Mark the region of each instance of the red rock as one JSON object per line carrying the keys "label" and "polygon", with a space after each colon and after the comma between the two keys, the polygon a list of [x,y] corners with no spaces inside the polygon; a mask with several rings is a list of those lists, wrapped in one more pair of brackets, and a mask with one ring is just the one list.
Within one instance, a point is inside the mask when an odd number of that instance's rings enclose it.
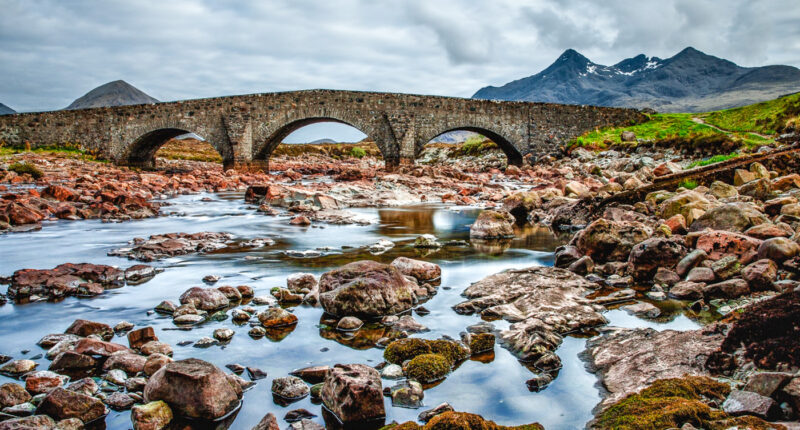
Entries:
{"label": "red rock", "polygon": [[20,385],[15,383],[6,383],[0,386],[0,408],[5,408],[27,402],[31,399],[31,395]]}
{"label": "red rock", "polygon": [[756,257],[758,249],[762,241],[742,234],[725,231],[710,231],[700,235],[697,240],[696,248],[705,251],[708,255],[708,259],[717,260],[726,255],[733,255],[737,257],[742,264],[748,263]]}
{"label": "red rock", "polygon": [[311,222],[309,218],[305,216],[300,215],[291,219],[290,222],[291,225],[306,226],[312,225],[311,224]]}
{"label": "red rock", "polygon": [[85,338],[78,341],[78,342],[73,349],[73,351],[78,353],[96,356],[109,357],[114,353],[119,351],[132,352],[131,350],[124,346],[119,344],[97,340],[92,338]]}
{"label": "red rock", "polygon": [[80,319],[76,319],[65,331],[66,334],[72,334],[83,337],[87,337],[91,335],[97,335],[107,340],[113,338],[113,330],[108,324]]}
{"label": "red rock", "polygon": [[56,200],[64,202],[76,200],[76,195],[75,191],[66,187],[59,185],[51,185],[42,190],[42,196],[52,198]]}
{"label": "red rock", "polygon": [[106,409],[101,401],[93,397],[60,388],[56,388],[47,395],[39,405],[36,411],[37,414],[45,414],[57,420],[73,418],[77,418],[86,423],[93,421],[102,417],[106,414]]}
{"label": "red rock", "polygon": [[37,210],[21,204],[15,203],[11,203],[6,209],[6,213],[12,225],[22,225],[36,223],[44,219],[45,215],[41,212]]}
{"label": "red rock", "polygon": [[229,299],[221,292],[215,288],[192,287],[183,293],[180,297],[180,303],[186,305],[193,305],[195,308],[207,311],[214,311],[225,307],[229,305]]}
{"label": "red rock", "polygon": [[156,336],[152,327],[146,327],[131,331],[127,334],[127,338],[130,348],[135,349],[140,349],[142,345],[148,342],[153,341],[157,341],[158,337]]}
{"label": "red rock", "polygon": [[336,364],[325,379],[321,393],[322,400],[327,409],[333,413],[344,424],[350,423],[367,422],[385,417],[385,413],[381,379],[378,371],[371,367],[360,364]]}
{"label": "red rock", "polygon": [[28,374],[25,378],[26,385],[25,386],[26,390],[34,395],[49,392],[64,385],[68,378],[50,371],[36,371]]}
{"label": "red rock", "polygon": [[326,312],[339,317],[349,316],[366,317],[376,317],[399,313],[411,308],[414,302],[413,290],[416,285],[394,267],[367,260],[351,263],[323,274],[319,282],[319,300]]}

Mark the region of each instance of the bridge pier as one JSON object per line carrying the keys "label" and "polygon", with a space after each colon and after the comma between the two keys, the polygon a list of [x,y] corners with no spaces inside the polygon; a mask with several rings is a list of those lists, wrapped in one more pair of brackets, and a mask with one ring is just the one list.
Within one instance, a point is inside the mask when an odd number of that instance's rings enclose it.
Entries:
{"label": "bridge pier", "polygon": [[232,169],[240,172],[255,173],[260,172],[269,173],[269,160],[251,160],[249,161],[236,161],[224,164],[224,170]]}

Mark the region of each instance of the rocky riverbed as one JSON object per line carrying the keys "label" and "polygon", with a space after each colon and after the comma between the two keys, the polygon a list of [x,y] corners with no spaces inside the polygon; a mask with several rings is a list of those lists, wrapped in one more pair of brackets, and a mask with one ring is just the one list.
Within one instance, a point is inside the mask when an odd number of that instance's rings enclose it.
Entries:
{"label": "rocky riverbed", "polygon": [[531,425],[547,428],[729,428],[790,428],[800,415],[798,246],[800,180],[793,160],[754,165],[691,187],[654,191],[640,201],[616,203],[570,218],[583,202],[644,186],[681,169],[699,157],[664,148],[633,151],[576,151],[564,158],[543,157],[533,168],[504,167],[493,157],[464,159],[445,165],[418,165],[386,173],[375,158],[332,160],[321,157],[273,159],[273,174],[227,173],[210,163],[161,161],[161,171],[143,172],[59,156],[17,155],[15,160],[38,166],[40,177],[0,169],[3,193],[0,208],[0,280],[10,286],[2,298],[0,428],[186,428],[260,428],[379,427],[396,421],[401,427],[472,428]]}

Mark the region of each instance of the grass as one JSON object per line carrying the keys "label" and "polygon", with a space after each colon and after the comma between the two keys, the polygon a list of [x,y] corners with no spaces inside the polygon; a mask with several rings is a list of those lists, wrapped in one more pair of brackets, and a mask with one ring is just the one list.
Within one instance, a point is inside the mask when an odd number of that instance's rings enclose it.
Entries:
{"label": "grass", "polygon": [[173,160],[183,160],[222,163],[222,157],[209,142],[192,139],[183,139],[181,140],[171,139],[164,144],[154,155],[158,158],[163,158]]}
{"label": "grass", "polygon": [[8,168],[9,171],[12,171],[20,175],[24,174],[28,174],[35,179],[41,178],[44,174],[39,168],[32,164],[21,162],[12,163]]}
{"label": "grass", "polygon": [[692,169],[692,168],[705,166],[729,160],[740,156],[739,152],[733,152],[727,155],[721,154],[715,155],[709,158],[695,161],[686,166],[686,169]]}
{"label": "grass", "polygon": [[780,98],[737,108],[735,108],[701,114],[698,116],[708,123],[723,129],[735,132],[752,132],[771,135],[782,132],[789,124],[797,125],[800,114],[800,92]]}
{"label": "grass", "polygon": [[367,155],[366,154],[366,150],[360,147],[356,146],[353,146],[350,151],[350,155],[355,158],[362,158]]}
{"label": "grass", "polygon": [[478,156],[487,151],[499,148],[493,141],[481,135],[472,135],[455,151],[457,155],[468,156]]}
{"label": "grass", "polygon": [[90,150],[85,149],[79,145],[70,143],[58,145],[50,145],[33,148],[29,146],[18,146],[6,145],[0,141],[0,157],[8,156],[23,153],[45,154],[49,155],[56,154],[72,158],[81,159],[85,161],[101,161],[95,153]]}
{"label": "grass", "polygon": [[687,180],[689,179],[682,181],[679,185],[679,187],[681,187],[685,188],[689,190],[692,190],[698,187],[698,182],[693,180]]}
{"label": "grass", "polygon": [[612,145],[635,145],[639,142],[622,142],[620,136],[623,131],[632,131],[638,139],[658,143],[676,143],[682,146],[728,148],[751,148],[774,143],[773,136],[790,128],[800,126],[800,92],[773,100],[737,108],[696,114],[686,113],[652,114],[648,115],[649,120],[640,124],[622,127],[607,127],[588,132],[576,138],[570,145],[591,149],[604,149]]}

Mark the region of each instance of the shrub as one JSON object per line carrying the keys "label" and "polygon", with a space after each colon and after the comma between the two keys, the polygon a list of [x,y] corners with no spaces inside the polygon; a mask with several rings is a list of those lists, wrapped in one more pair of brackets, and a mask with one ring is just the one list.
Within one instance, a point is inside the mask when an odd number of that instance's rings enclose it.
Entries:
{"label": "shrub", "polygon": [[349,154],[351,157],[358,158],[362,158],[366,156],[366,152],[363,148],[355,146],[353,147],[352,147]]}
{"label": "shrub", "polygon": [[8,170],[16,173],[21,175],[27,173],[35,179],[39,179],[43,176],[43,172],[39,168],[32,164],[26,163],[16,162],[9,166]]}

